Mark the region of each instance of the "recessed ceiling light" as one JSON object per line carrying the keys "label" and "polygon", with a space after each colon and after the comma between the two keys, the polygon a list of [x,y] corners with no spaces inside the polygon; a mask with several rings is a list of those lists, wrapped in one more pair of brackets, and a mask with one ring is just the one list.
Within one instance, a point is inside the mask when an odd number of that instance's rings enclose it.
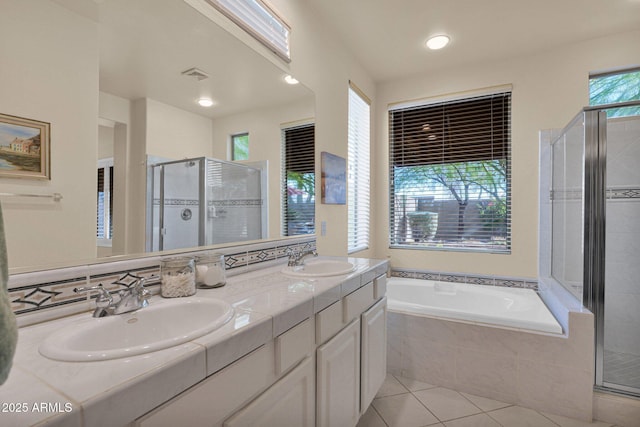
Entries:
{"label": "recessed ceiling light", "polygon": [[209,98],[201,98],[197,101],[200,106],[205,107],[209,107],[213,106],[214,102]]}
{"label": "recessed ceiling light", "polygon": [[436,50],[441,49],[447,45],[450,41],[450,40],[449,36],[443,35],[437,35],[430,38],[426,41],[426,45],[429,49]]}
{"label": "recessed ceiling light", "polygon": [[294,85],[299,83],[299,81],[292,76],[290,75],[286,75],[284,78],[285,82],[291,85]]}

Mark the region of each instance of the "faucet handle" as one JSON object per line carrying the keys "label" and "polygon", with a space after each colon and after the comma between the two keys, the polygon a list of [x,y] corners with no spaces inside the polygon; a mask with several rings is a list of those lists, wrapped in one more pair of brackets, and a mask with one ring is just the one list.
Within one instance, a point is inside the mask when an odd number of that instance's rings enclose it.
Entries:
{"label": "faucet handle", "polygon": [[149,291],[145,288],[146,278],[138,278],[130,287],[132,293],[138,294],[142,296],[145,296],[149,294]]}
{"label": "faucet handle", "polygon": [[288,266],[291,267],[296,265],[299,256],[299,252],[297,250],[293,249],[290,247],[288,247],[285,252],[285,255],[289,256],[288,257]]}
{"label": "faucet handle", "polygon": [[146,278],[140,278],[135,281],[132,286],[133,288],[133,292],[137,293],[142,299],[147,300],[151,295],[150,291],[145,288]]}
{"label": "faucet handle", "polygon": [[96,299],[96,306],[100,308],[105,308],[109,306],[113,303],[113,298],[109,291],[104,288],[102,284],[90,287],[80,287],[74,288],[74,293],[80,293],[85,292],[89,293],[92,291],[98,291],[99,294]]}

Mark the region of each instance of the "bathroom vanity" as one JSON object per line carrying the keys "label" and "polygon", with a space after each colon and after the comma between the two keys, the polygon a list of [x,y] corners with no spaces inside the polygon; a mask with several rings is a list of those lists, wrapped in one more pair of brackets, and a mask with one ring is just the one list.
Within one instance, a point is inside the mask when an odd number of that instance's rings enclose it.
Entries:
{"label": "bathroom vanity", "polygon": [[[140,426],[213,425],[229,426],[282,425],[309,426],[354,426],[381,386],[386,374],[386,283],[387,261],[342,258],[354,264],[354,272],[343,275],[300,277],[285,274],[282,263],[231,277],[223,288],[198,291],[194,298],[224,300],[233,307],[234,314],[227,323],[210,333],[176,346],[135,356],[98,361],[67,362],[47,358],[38,353],[41,343],[62,328],[69,328],[91,316],[89,312],[22,328],[13,371],[8,382],[0,388],[0,401],[25,402],[29,411],[0,415],[3,425],[25,426],[45,422],[49,425],[104,426],[129,425]],[[43,401],[58,411],[38,412],[31,409]],[[167,304],[166,300],[154,295],[149,304]],[[138,321],[134,312],[127,315],[126,322]]]}

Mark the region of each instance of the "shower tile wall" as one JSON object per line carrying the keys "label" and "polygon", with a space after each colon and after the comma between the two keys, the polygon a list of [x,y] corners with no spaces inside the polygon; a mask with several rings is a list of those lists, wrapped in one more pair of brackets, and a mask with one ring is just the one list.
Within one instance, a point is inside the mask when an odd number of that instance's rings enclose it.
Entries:
{"label": "shower tile wall", "polygon": [[[640,168],[640,117],[609,119],[607,129],[607,176],[605,290],[605,351],[635,356],[640,370],[640,335],[637,331],[640,324],[640,265],[637,258],[640,251]],[[607,377],[607,372],[613,373],[613,368],[610,363],[620,358],[609,353],[609,361],[605,358],[605,381],[613,381]]]}

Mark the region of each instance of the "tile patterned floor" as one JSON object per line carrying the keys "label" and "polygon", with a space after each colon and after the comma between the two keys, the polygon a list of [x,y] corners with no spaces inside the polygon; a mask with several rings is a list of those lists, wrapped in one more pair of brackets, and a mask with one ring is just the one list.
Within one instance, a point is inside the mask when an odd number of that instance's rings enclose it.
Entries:
{"label": "tile patterned floor", "polygon": [[546,413],[452,390],[389,374],[373,402],[356,427],[419,427],[428,426],[451,427],[615,427],[611,424],[597,421],[590,423]]}
{"label": "tile patterned floor", "polygon": [[640,389],[640,356],[629,354],[621,353],[605,350],[604,353],[604,380],[614,384],[618,384]]}

